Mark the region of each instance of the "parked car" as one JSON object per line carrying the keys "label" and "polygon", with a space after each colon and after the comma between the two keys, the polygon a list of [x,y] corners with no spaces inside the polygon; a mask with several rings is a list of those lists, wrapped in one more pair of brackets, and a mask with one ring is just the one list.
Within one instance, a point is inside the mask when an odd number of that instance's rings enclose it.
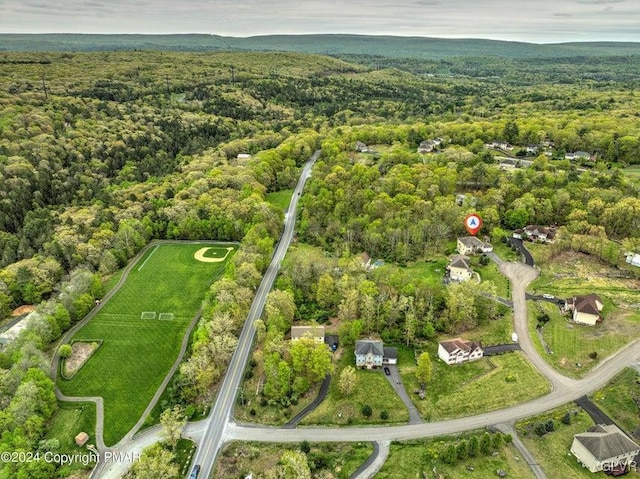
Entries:
{"label": "parked car", "polygon": [[555,299],[555,296],[554,296],[550,294],[542,294],[543,298],[550,299]]}
{"label": "parked car", "polygon": [[197,464],[193,467],[190,477],[190,479],[198,479],[201,466]]}
{"label": "parked car", "polygon": [[388,367],[384,367],[384,371],[385,375],[389,376],[390,374],[390,369]]}

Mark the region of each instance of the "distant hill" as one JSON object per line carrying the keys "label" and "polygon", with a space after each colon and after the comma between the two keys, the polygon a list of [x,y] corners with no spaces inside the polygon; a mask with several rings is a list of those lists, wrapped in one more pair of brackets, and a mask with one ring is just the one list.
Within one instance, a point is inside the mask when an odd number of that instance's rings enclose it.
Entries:
{"label": "distant hill", "polygon": [[378,56],[393,58],[416,58],[434,60],[456,57],[496,56],[510,59],[615,56],[640,55],[640,42],[598,42],[541,44],[475,39],[449,39],[418,37],[378,36],[334,34],[312,35],[271,35],[242,38],[199,34],[159,35],[28,34],[0,34],[0,51],[82,51],[137,50],[206,51],[287,51],[336,55],[352,54]]}

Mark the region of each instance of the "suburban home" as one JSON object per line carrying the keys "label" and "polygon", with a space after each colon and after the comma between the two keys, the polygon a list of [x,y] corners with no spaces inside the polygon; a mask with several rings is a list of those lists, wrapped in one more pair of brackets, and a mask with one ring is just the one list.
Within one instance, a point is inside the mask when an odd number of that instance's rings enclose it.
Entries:
{"label": "suburban home", "polygon": [[640,254],[636,253],[629,252],[625,254],[626,260],[627,263],[637,267],[640,267]]}
{"label": "suburban home", "polygon": [[478,341],[470,341],[459,338],[440,342],[438,348],[438,355],[442,360],[448,364],[457,364],[468,361],[474,361],[482,358],[484,353],[481,343]]}
{"label": "suburban home", "polygon": [[370,148],[364,143],[360,141],[356,141],[355,149],[357,152],[366,153],[372,153],[375,151],[374,150]]}
{"label": "suburban home", "polygon": [[241,153],[237,155],[236,159],[239,160],[246,160],[251,158],[252,157],[251,154]]}
{"label": "suburban home", "polygon": [[589,153],[585,151],[577,151],[575,152],[570,152],[566,153],[564,158],[566,159],[573,160],[587,160],[592,159],[592,155]]}
{"label": "suburban home", "polygon": [[556,236],[556,227],[543,227],[536,225],[529,225],[522,229],[515,230],[512,237],[519,239],[526,239],[535,242],[552,243]]}
{"label": "suburban home", "polygon": [[602,320],[600,313],[604,307],[601,298],[597,295],[593,293],[585,296],[576,296],[566,300],[565,309],[567,311],[571,311],[573,321],[581,324],[594,325]]}
{"label": "suburban home", "polygon": [[533,154],[537,154],[539,151],[539,146],[537,145],[533,145],[527,145],[526,150],[527,153]]}
{"label": "suburban home", "polygon": [[459,206],[462,206],[465,202],[465,201],[470,205],[475,207],[477,204],[478,200],[475,196],[464,194],[457,194],[455,199],[455,203]]}
{"label": "suburban home", "polygon": [[619,428],[615,425],[605,425],[599,424],[589,428],[587,432],[574,435],[570,451],[583,466],[593,473],[601,471],[618,475],[624,472],[640,452],[640,446],[633,441]]}
{"label": "suburban home", "polygon": [[393,365],[397,364],[398,355],[398,351],[397,348],[393,347],[383,347],[383,364],[386,364]]}
{"label": "suburban home", "polygon": [[323,343],[325,340],[325,333],[324,326],[318,325],[312,326],[291,326],[291,341],[296,341],[303,337],[312,338],[315,342],[319,343]]}
{"label": "suburban home", "polygon": [[382,341],[376,340],[357,340],[355,347],[356,366],[358,367],[370,369],[377,367],[381,367],[383,363],[384,349]]}
{"label": "suburban home", "polygon": [[422,141],[418,147],[417,152],[423,154],[430,153],[437,149],[443,141],[442,138],[438,138],[434,139],[430,139]]}
{"label": "suburban home", "polygon": [[505,141],[493,141],[493,142],[486,144],[485,145],[486,148],[491,149],[496,149],[510,151],[514,149],[514,147],[507,142]]}
{"label": "suburban home", "polygon": [[487,253],[493,251],[493,248],[489,243],[481,241],[477,237],[473,236],[464,237],[458,238],[457,243],[457,251],[462,255],[466,255],[480,253]]}
{"label": "suburban home", "polygon": [[449,272],[449,276],[452,281],[457,281],[461,282],[470,280],[473,275],[473,271],[470,266],[470,257],[463,255],[455,255],[451,257],[451,263],[446,267]]}

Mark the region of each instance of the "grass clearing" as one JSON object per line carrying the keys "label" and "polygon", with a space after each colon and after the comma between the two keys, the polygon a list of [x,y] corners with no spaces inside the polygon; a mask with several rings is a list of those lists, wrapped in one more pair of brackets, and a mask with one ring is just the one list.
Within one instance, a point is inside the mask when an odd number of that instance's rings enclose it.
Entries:
{"label": "grass clearing", "polygon": [[[567,317],[561,314],[557,306],[546,302],[529,303],[528,313],[530,334],[540,354],[556,369],[566,375],[577,378],[583,377],[602,360],[623,347],[629,340],[629,335],[637,334],[634,323],[626,324],[627,319],[618,311],[609,314],[603,322],[592,326],[572,323]],[[545,312],[551,317],[541,330],[542,337],[550,352],[544,346],[535,328],[537,324],[537,316]],[[588,356],[594,352],[598,355],[594,358]]]}
{"label": "grass clearing", "polygon": [[[95,444],[95,433],[96,411],[95,404],[91,402],[79,403],[62,402],[49,424],[45,439],[57,439],[59,442],[59,452],[65,454],[87,454],[86,446],[82,448],[75,443],[75,436],[81,432],[86,432],[89,436],[89,440],[86,444]],[[60,477],[66,477],[75,471],[86,469],[90,469],[93,465],[85,466],[80,462],[63,467],[60,473]]]}
{"label": "grass clearing", "polygon": [[294,189],[287,189],[279,191],[266,194],[266,201],[271,204],[282,210],[283,212],[287,211],[291,198]]}
{"label": "grass clearing", "polygon": [[627,368],[618,375],[604,388],[593,394],[591,398],[598,406],[603,411],[630,435],[634,433],[636,442],[639,438],[638,435],[640,423],[639,414],[639,407],[634,398],[640,397],[640,385],[638,382],[638,373],[635,369]]}
{"label": "grass clearing", "polygon": [[[442,460],[435,459],[426,451],[446,448],[450,444],[456,444],[460,441],[456,438],[449,437],[423,440],[400,442],[393,442],[390,447],[390,452],[384,466],[376,476],[376,479],[417,479],[439,477],[450,479],[488,478],[497,477],[496,470],[505,470],[510,478],[531,479],[535,477],[526,462],[512,444],[505,444],[496,450],[494,454],[482,455],[457,461],[454,465],[445,464]],[[473,467],[473,472],[466,468]],[[437,470],[437,475],[433,472]]]}
{"label": "grass clearing", "polygon": [[636,183],[640,183],[640,166],[636,165],[632,166],[622,169],[622,173]]}
{"label": "grass clearing", "polygon": [[[514,352],[457,365],[448,365],[437,358],[437,343],[428,348],[433,364],[432,380],[427,384],[425,400],[421,400],[412,392],[420,387],[415,377],[416,364],[412,350],[405,348],[399,348],[399,357],[398,362],[403,382],[419,411],[425,420],[431,421],[470,416],[515,405],[535,398],[550,392],[550,385],[546,379],[532,367],[520,352]],[[500,391],[500,394],[487,394],[487,391]]]}
{"label": "grass clearing", "polygon": [[[557,307],[541,302],[535,307],[529,307],[530,330],[539,349],[549,362],[560,371],[575,377],[583,376],[600,361],[621,348],[630,341],[638,337],[640,322],[640,310],[636,308],[640,301],[640,280],[621,278],[618,270],[589,255],[572,252],[565,252],[552,259],[546,259],[539,279],[532,283],[532,289],[538,293],[548,293],[560,298],[565,298],[580,294],[596,293],[601,297],[604,303],[603,315],[604,319],[601,323],[591,326],[572,323],[561,314]],[[536,316],[544,311],[552,318],[543,329],[542,335],[553,354],[547,354],[535,332]],[[591,352],[597,352],[596,360],[588,358]]]}
{"label": "grass clearing", "polygon": [[[72,396],[103,396],[105,408],[105,423],[104,440],[107,445],[113,445],[123,437],[137,421],[177,357],[182,339],[189,323],[195,315],[211,283],[223,274],[225,263],[206,263],[194,260],[194,254],[203,244],[163,244],[148,251],[132,269],[126,282],[110,301],[105,304],[98,314],[74,336],[73,340],[103,340],[102,345],[76,375],[70,380],[59,379],[58,384],[63,393]],[[142,311],[157,311],[174,313],[174,320],[141,319]],[[215,245],[226,251],[226,246]]]}
{"label": "grass clearing", "polygon": [[[338,389],[338,379],[341,371],[348,365],[355,365],[354,347],[343,349],[331,382],[328,395],[318,408],[303,419],[301,425],[352,425],[406,423],[409,418],[408,411],[389,383],[382,370],[372,370],[356,369],[357,377],[357,386],[352,396],[344,397]],[[361,414],[361,407],[367,404],[372,407],[372,414],[368,419]],[[385,420],[381,419],[380,415],[383,410],[387,411],[389,417]]]}
{"label": "grass clearing", "polygon": [[[589,415],[574,405],[570,405],[554,410],[547,414],[517,423],[518,435],[537,460],[549,478],[578,479],[584,479],[596,477],[606,477],[603,475],[595,475],[578,463],[576,458],[569,452],[575,434],[584,432],[594,424]],[[554,419],[555,431],[548,433],[541,437],[536,434],[533,429],[537,423],[544,422],[550,419]],[[571,411],[571,425],[565,425],[559,420],[567,411]]]}
{"label": "grass clearing", "polygon": [[412,288],[419,285],[427,287],[433,287],[442,286],[442,282],[448,261],[444,256],[437,256],[428,261],[424,261],[409,263],[405,268],[391,263],[386,263],[373,271],[374,277],[380,277],[384,278],[384,282],[400,285],[405,285]]}
{"label": "grass clearing", "polygon": [[510,282],[499,270],[498,266],[494,262],[490,262],[487,266],[481,266],[479,262],[480,256],[472,256],[472,269],[477,272],[478,272],[483,282],[490,281],[496,286],[496,294],[500,297],[508,299],[511,299]]}
{"label": "grass clearing", "polygon": [[[251,473],[255,478],[266,477],[266,471],[275,468],[284,452],[288,450],[300,450],[300,445],[296,444],[291,445],[250,442],[233,442],[226,444],[215,467],[212,477],[216,479],[237,478],[248,477]],[[348,479],[355,470],[373,453],[373,446],[369,443],[358,442],[360,443],[310,443],[307,458],[309,464],[312,469],[312,477],[330,477],[340,479]]]}

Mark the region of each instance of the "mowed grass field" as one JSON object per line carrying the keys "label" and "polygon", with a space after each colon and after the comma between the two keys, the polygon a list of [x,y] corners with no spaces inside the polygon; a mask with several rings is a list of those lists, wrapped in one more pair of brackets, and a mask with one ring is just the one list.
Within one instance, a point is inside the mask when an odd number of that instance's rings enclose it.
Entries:
{"label": "mowed grass field", "polygon": [[[125,283],[92,320],[74,336],[74,340],[102,340],[103,344],[71,380],[58,379],[59,390],[69,396],[103,396],[105,411],[104,438],[106,445],[114,445],[134,426],[176,359],[187,327],[196,314],[211,283],[223,274],[226,261],[212,263],[195,260],[194,254],[204,247],[212,247],[203,255],[208,258],[223,258],[227,253],[227,245],[176,243],[153,246],[133,267]],[[141,312],[156,312],[156,319],[141,319]],[[173,313],[173,320],[159,320],[160,313]],[[225,260],[231,257],[231,251]]]}

